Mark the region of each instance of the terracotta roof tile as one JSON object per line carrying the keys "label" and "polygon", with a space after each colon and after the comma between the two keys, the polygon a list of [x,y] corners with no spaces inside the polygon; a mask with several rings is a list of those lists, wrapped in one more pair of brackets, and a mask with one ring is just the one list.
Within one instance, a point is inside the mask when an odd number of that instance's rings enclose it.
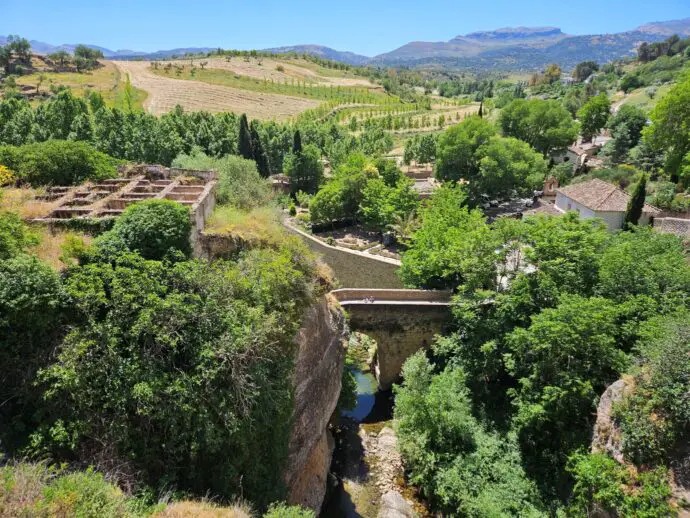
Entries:
{"label": "terracotta roof tile", "polygon": [[[597,179],[593,179],[588,181],[571,185],[557,189],[558,192],[594,211],[615,212],[626,211],[629,198],[629,195],[616,186],[607,182]],[[644,207],[644,212],[651,214],[659,214],[660,210],[646,203]]]}

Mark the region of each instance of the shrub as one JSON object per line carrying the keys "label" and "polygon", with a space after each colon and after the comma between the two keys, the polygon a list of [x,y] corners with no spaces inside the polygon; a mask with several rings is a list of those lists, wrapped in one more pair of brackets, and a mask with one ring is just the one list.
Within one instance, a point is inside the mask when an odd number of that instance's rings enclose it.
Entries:
{"label": "shrub", "polygon": [[44,142],[30,144],[18,147],[6,146],[0,147],[0,164],[7,166],[15,172],[19,181],[27,182],[33,186],[48,185],[76,185],[88,180],[99,180],[116,176],[116,168],[120,161],[96,150],[85,142],[51,140]]}
{"label": "shrub", "polygon": [[180,155],[173,162],[173,167],[218,171],[218,184],[216,190],[217,202],[222,205],[230,205],[244,209],[250,209],[264,204],[270,197],[270,189],[266,180],[259,175],[254,161],[231,155],[220,158],[212,158],[197,150],[189,155]]}
{"label": "shrub", "polygon": [[147,200],[129,206],[115,223],[112,230],[97,239],[95,243],[97,249],[114,251],[126,249],[138,252],[143,258],[161,260],[166,254],[176,251],[188,256],[191,251],[190,239],[191,223],[188,209],[179,203],[169,200]]}
{"label": "shrub", "polygon": [[289,506],[284,503],[277,503],[270,506],[268,510],[263,516],[263,518],[314,518],[314,514],[311,510],[305,509],[299,506]]}
{"label": "shrub", "polygon": [[0,186],[4,186],[12,184],[16,181],[16,177],[14,173],[6,166],[0,164]]}
{"label": "shrub", "polygon": [[4,447],[13,450],[26,440],[26,431],[31,421],[40,393],[34,385],[36,371],[44,366],[61,336],[62,311],[64,298],[58,274],[34,257],[21,255],[12,259],[0,261],[0,366],[0,399],[3,403],[0,407],[0,441]]}
{"label": "shrub", "polygon": [[690,314],[681,311],[677,316],[654,319],[647,324],[643,332],[643,338],[638,347],[643,363],[636,373],[634,389],[620,404],[614,407],[614,415],[620,424],[622,435],[622,448],[627,458],[638,464],[664,465],[676,444],[685,439],[690,422],[690,394],[687,389],[690,376]]}
{"label": "shrub", "polygon": [[292,216],[296,216],[297,212],[296,205],[295,207],[294,203],[291,203],[289,206],[288,211],[289,209],[289,214]]}
{"label": "shrub", "polygon": [[0,260],[5,260],[13,257],[25,250],[25,249],[38,243],[38,238],[36,234],[31,232],[25,223],[16,214],[8,212],[0,212]]}
{"label": "shrub", "polygon": [[603,512],[613,516],[627,516],[641,518],[663,518],[675,515],[668,501],[671,494],[666,469],[660,469],[639,473],[620,464],[604,454],[576,454],[570,457],[568,468],[575,479],[572,497],[567,508],[567,515],[576,517],[589,516]]}

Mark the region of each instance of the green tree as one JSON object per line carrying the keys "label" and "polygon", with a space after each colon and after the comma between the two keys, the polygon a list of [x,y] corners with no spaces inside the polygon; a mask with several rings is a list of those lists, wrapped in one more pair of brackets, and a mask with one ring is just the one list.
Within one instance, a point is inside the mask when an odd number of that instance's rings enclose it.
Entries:
{"label": "green tree", "polygon": [[302,143],[301,134],[299,130],[300,129],[296,130],[295,131],[293,138],[293,142],[292,151],[294,155],[298,154],[302,152]]}
{"label": "green tree", "polygon": [[613,413],[620,427],[622,449],[627,459],[636,465],[665,466],[675,450],[685,439],[690,420],[690,395],[687,391],[687,381],[690,376],[690,315],[687,310],[674,312],[669,316],[659,316],[644,324],[636,350],[639,355],[638,366],[632,371],[634,383],[629,384],[630,389],[624,396],[622,401],[614,406]]}
{"label": "green tree", "polygon": [[479,117],[469,117],[465,121],[446,130],[439,138],[437,148],[436,171],[436,177],[443,181],[457,181],[461,179],[472,179],[476,177],[479,171],[479,164],[476,155],[476,150],[490,139],[497,131],[491,123]]}
{"label": "green tree", "polygon": [[[10,212],[0,212],[0,261],[11,259],[23,252],[29,247],[36,245],[39,241],[37,235],[31,232],[18,215]],[[0,191],[0,197],[3,195]]]}
{"label": "green tree", "polygon": [[647,178],[645,174],[643,174],[635,186],[633,193],[628,202],[624,220],[624,227],[627,228],[637,225],[642,214],[644,208],[646,196],[646,188]]}
{"label": "green tree", "polygon": [[242,114],[239,123],[239,132],[237,148],[240,156],[248,160],[254,160],[254,155],[252,145],[252,141],[246,114]]}
{"label": "green tree", "polygon": [[573,71],[572,77],[580,82],[584,81],[595,72],[599,71],[599,66],[597,62],[593,61],[583,61],[585,62],[578,63]]}
{"label": "green tree", "polygon": [[250,132],[253,156],[254,159],[257,165],[257,169],[263,178],[268,178],[271,174],[271,170],[268,158],[261,141],[259,133],[255,124],[253,122],[250,127]]}
{"label": "green tree", "polygon": [[645,139],[654,149],[664,151],[666,155],[665,170],[670,176],[673,183],[677,183],[682,178],[685,185],[690,184],[690,169],[683,170],[683,162],[690,151],[690,133],[688,129],[690,125],[690,78],[675,85],[657,104],[650,114],[652,125],[644,130]]}
{"label": "green tree", "polygon": [[419,352],[406,361],[403,370],[404,383],[396,389],[395,424],[398,436],[398,444],[413,483],[421,487],[425,494],[444,515],[459,515],[483,517],[516,515],[523,516],[539,516],[540,501],[535,487],[525,475],[514,436],[504,437],[488,432],[474,417],[462,369],[448,369],[436,375],[423,353]]}
{"label": "green tree", "polygon": [[59,50],[53,53],[48,54],[48,58],[52,61],[56,63],[61,67],[64,67],[70,60],[70,55],[67,51],[63,50]]}
{"label": "green tree", "polygon": [[286,155],[283,167],[285,174],[291,178],[291,192],[295,193],[302,191],[312,195],[317,192],[322,181],[323,177],[323,166],[319,149],[313,145],[307,145],[303,147],[301,152],[295,154],[293,153]]}
{"label": "green tree", "polygon": [[529,144],[514,138],[492,137],[477,150],[476,154],[479,159],[479,172],[476,180],[470,182],[469,189],[475,199],[482,194],[486,194],[492,197],[503,197],[510,196],[513,191],[523,194],[527,194],[542,186],[547,170],[547,163],[541,155],[531,148]]}
{"label": "green tree", "polygon": [[514,422],[519,432],[521,446],[529,472],[549,487],[562,490],[565,484],[563,472],[568,456],[576,450],[589,444],[598,397],[611,382],[615,381],[627,365],[627,355],[617,347],[616,338],[618,333],[617,308],[604,298],[589,299],[578,296],[564,296],[556,308],[544,310],[533,317],[530,327],[517,329],[508,337],[509,351],[506,360],[507,371],[518,381],[513,393],[517,412]]}
{"label": "green tree", "polygon": [[95,457],[136,475],[138,480],[159,490],[170,487],[201,496],[209,492],[231,500],[242,495],[261,507],[285,497],[281,476],[286,460],[292,413],[293,337],[299,326],[302,308],[312,303],[316,288],[315,263],[305,246],[290,239],[274,249],[254,250],[241,253],[236,262],[150,261],[129,253],[105,263],[93,263],[71,269],[63,281],[71,304],[78,316],[52,365],[41,374],[50,413],[34,436],[34,449],[52,454],[54,458],[87,462]]}
{"label": "green tree", "polygon": [[676,514],[669,503],[671,492],[668,482],[668,473],[663,469],[639,472],[634,471],[602,453],[585,454],[579,453],[570,458],[568,468],[575,480],[572,497],[569,501],[565,514],[572,517],[587,516],[602,512],[619,516],[633,516],[643,518],[662,518]]}
{"label": "green tree", "polygon": [[587,142],[591,141],[606,124],[610,115],[611,104],[605,93],[601,94],[592,98],[576,113],[581,124],[583,140]]}
{"label": "green tree", "polygon": [[420,227],[412,237],[410,247],[403,255],[399,274],[405,285],[409,287],[440,289],[455,289],[465,284],[470,290],[495,285],[496,278],[494,261],[496,244],[481,212],[477,210],[469,210],[466,206],[467,194],[461,187],[443,186],[434,193],[429,202],[420,210]]}
{"label": "green tree", "polygon": [[310,215],[312,222],[319,224],[350,220],[357,220],[360,216],[360,209],[363,197],[363,192],[369,180],[379,176],[375,163],[362,153],[355,153],[348,156],[346,160],[335,169],[334,174],[315,195],[310,204]]}
{"label": "green tree", "polygon": [[499,123],[504,136],[514,137],[526,142],[547,158],[553,151],[563,150],[575,141],[578,133],[578,126],[566,109],[559,102],[551,100],[532,99],[528,100],[516,99],[503,109],[500,116]]}
{"label": "green tree", "polygon": [[[12,258],[2,257],[0,261],[0,361],[3,367],[0,373],[0,397],[3,403],[0,407],[0,438],[6,451],[15,453],[28,444],[28,433],[36,424],[36,413],[41,404],[41,392],[36,386],[36,375],[38,370],[46,366],[65,331],[63,327],[66,305],[66,301],[58,273],[34,257],[22,254]],[[5,233],[0,227],[0,240]]]}
{"label": "green tree", "polygon": [[25,145],[20,147],[0,146],[0,162],[15,172],[20,180],[34,186],[51,185],[73,185],[81,183],[87,180],[98,180],[116,176],[116,167],[120,162],[82,142],[51,140],[46,142]]}
{"label": "green tree", "polygon": [[418,204],[418,194],[413,190],[414,181],[406,177],[400,178],[395,186],[389,186],[382,177],[369,179],[362,193],[363,197],[360,206],[362,222],[383,232],[399,218],[414,212]]}

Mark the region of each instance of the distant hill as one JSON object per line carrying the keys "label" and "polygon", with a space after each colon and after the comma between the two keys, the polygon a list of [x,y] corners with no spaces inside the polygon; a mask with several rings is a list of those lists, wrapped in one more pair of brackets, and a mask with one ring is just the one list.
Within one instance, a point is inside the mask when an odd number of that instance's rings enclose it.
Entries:
{"label": "distant hill", "polygon": [[[319,45],[298,45],[264,49],[272,53],[305,53],[323,58],[354,65],[399,66],[433,66],[468,69],[477,71],[494,70],[511,70],[530,71],[539,70],[549,63],[558,63],[567,71],[583,60],[595,60],[602,63],[633,55],[640,43],[660,41],[674,34],[690,37],[690,17],[686,19],[648,23],[633,30],[619,33],[595,35],[568,35],[556,27],[511,27],[460,35],[448,41],[434,42],[415,41],[391,51],[371,58],[350,52],[342,51]],[[159,59],[191,53],[204,53],[215,49],[205,47],[178,48],[150,53],[128,50],[112,50],[92,45],[86,45],[102,51],[107,59]],[[72,52],[76,44],[65,44],[56,46],[38,41],[30,41],[34,52],[44,54],[62,49]],[[0,45],[6,43],[6,38],[0,35]]]}
{"label": "distant hill", "polygon": [[690,18],[682,20],[649,23],[631,31],[613,34],[591,35],[566,35],[557,27],[528,27],[504,28],[491,31],[484,31],[458,36],[446,42],[412,42],[390,52],[372,58],[372,64],[413,66],[434,65],[481,70],[491,69],[512,70],[538,70],[550,63],[558,63],[566,70],[585,60],[606,62],[634,54],[638,45],[645,41],[660,41],[673,34],[690,35]]}
{"label": "distant hill", "polygon": [[690,18],[685,18],[685,19],[662,22],[653,22],[640,26],[637,30],[644,33],[649,33],[670,36],[674,34],[677,34],[681,36],[690,36]]}
{"label": "distant hill", "polygon": [[287,46],[265,49],[262,51],[277,54],[294,52],[300,54],[307,54],[321,58],[353,65],[366,65],[372,58],[346,51],[339,51],[328,47],[317,45],[309,44],[307,45],[301,45]]}

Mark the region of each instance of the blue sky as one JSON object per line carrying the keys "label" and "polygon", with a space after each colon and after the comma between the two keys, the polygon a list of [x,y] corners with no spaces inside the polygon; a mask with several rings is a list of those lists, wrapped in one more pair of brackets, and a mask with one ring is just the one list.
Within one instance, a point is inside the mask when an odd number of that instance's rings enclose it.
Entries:
{"label": "blue sky", "polygon": [[437,0],[433,2],[414,0],[344,0],[333,2],[310,0],[246,0],[242,2],[226,0],[89,0],[0,0],[0,35],[15,34],[54,44],[71,43],[89,43],[112,49],[129,49],[149,51],[178,47],[215,47],[247,49],[306,43],[315,43],[368,55],[373,55],[391,50],[410,41],[445,41],[459,34],[508,26],[557,26],[569,34],[593,34],[628,30],[647,22],[690,17],[690,0],[664,0],[653,2],[638,0],[609,0],[589,2],[580,0]]}

